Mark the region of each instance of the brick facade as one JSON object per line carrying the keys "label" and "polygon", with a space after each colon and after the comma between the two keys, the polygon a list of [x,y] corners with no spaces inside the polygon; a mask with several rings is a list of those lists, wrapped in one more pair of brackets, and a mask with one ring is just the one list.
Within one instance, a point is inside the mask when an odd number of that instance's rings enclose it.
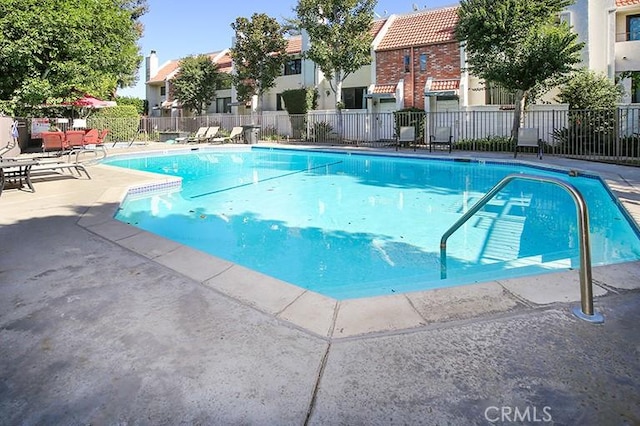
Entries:
{"label": "brick facade", "polygon": [[[396,84],[404,78],[404,106],[425,109],[424,89],[426,81],[430,77],[434,80],[441,80],[460,79],[461,75],[460,60],[460,50],[458,42],[450,42],[436,44],[376,52],[376,84]],[[423,53],[427,55],[427,64],[425,72],[420,70],[420,57]],[[404,55],[410,55],[410,72],[405,72]]]}

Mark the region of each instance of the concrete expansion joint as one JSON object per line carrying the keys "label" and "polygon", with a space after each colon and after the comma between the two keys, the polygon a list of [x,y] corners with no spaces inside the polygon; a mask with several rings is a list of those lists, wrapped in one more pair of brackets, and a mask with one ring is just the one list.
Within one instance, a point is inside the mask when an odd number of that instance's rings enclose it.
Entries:
{"label": "concrete expansion joint", "polygon": [[320,383],[324,374],[327,363],[328,356],[332,345],[329,340],[325,351],[320,362],[319,368],[317,373],[315,382],[313,388],[311,398],[304,423],[305,426],[309,424],[311,418],[316,405]]}
{"label": "concrete expansion joint", "polygon": [[415,313],[422,319],[422,323],[421,326],[423,326],[429,323],[429,322],[421,312],[417,308],[410,298],[405,294],[403,295]]}
{"label": "concrete expansion joint", "polygon": [[508,289],[500,280],[497,280],[496,283],[501,286],[501,287],[507,296],[513,299],[529,308],[535,308],[539,306],[541,305],[539,305],[534,303],[522,297]]}
{"label": "concrete expansion joint", "polygon": [[[306,294],[309,292],[305,290],[287,304],[285,306],[275,313],[275,316],[280,317],[287,309],[293,305],[298,301]],[[227,270],[230,269],[229,267]]]}
{"label": "concrete expansion joint", "polygon": [[[200,284],[205,285],[209,281],[222,275],[234,268],[235,264],[230,265],[219,272],[211,276],[210,276],[203,280],[199,282]],[[179,248],[175,249],[179,251]]]}
{"label": "concrete expansion joint", "polygon": [[620,294],[620,290],[614,287],[609,285],[605,282],[594,279],[592,279],[592,284],[601,288],[608,292],[610,292],[616,294]]}

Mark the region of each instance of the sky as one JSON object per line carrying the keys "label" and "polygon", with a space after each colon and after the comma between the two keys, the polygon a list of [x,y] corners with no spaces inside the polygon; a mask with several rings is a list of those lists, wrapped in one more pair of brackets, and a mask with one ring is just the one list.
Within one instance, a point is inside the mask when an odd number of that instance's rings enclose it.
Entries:
{"label": "sky", "polygon": [[[150,10],[141,19],[144,26],[144,35],[139,41],[142,57],[148,56],[151,50],[155,50],[158,56],[160,65],[170,60],[177,60],[187,56],[219,51],[230,47],[233,34],[231,24],[239,16],[250,18],[253,13],[264,13],[280,21],[294,16],[293,8],[297,5],[297,0],[146,0]],[[424,0],[416,2],[409,0],[378,0],[375,12],[378,16],[386,16],[411,12],[416,7],[420,9],[431,9],[458,4],[457,0]],[[118,90],[118,95],[145,99],[144,76],[144,59],[139,70],[139,80],[135,87]]]}

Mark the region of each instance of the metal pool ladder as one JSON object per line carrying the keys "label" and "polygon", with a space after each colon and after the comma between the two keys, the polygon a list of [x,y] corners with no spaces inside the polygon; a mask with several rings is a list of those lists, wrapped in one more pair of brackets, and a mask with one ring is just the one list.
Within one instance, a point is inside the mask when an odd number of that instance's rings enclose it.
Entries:
{"label": "metal pool ladder", "polygon": [[572,197],[576,205],[579,231],[580,257],[580,267],[579,274],[580,278],[581,306],[573,308],[573,313],[579,318],[591,323],[604,323],[603,315],[594,311],[593,304],[593,293],[590,246],[589,237],[589,226],[587,205],[581,193],[572,185],[557,178],[525,174],[510,174],[504,178],[476,203],[455,223],[443,234],[440,244],[441,274],[441,279],[446,279],[447,275],[446,256],[447,239],[471,217],[475,214],[502,189],[514,180],[525,180],[555,184],[566,190]]}

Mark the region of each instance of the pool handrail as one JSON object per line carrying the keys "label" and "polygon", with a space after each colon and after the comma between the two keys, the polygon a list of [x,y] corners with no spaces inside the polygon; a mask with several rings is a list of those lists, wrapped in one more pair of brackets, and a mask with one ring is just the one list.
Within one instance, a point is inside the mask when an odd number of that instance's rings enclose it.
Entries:
{"label": "pool handrail", "polygon": [[594,311],[593,304],[593,292],[589,230],[588,210],[585,200],[577,188],[569,183],[557,178],[519,173],[508,175],[500,181],[486,194],[479,200],[457,221],[442,235],[440,245],[441,279],[447,279],[446,254],[447,239],[500,191],[511,182],[515,180],[526,180],[554,184],[560,186],[570,194],[576,205],[578,224],[580,255],[580,267],[579,274],[580,278],[581,308],[575,307],[572,312],[579,318],[591,323],[604,323],[604,317],[599,313]]}

